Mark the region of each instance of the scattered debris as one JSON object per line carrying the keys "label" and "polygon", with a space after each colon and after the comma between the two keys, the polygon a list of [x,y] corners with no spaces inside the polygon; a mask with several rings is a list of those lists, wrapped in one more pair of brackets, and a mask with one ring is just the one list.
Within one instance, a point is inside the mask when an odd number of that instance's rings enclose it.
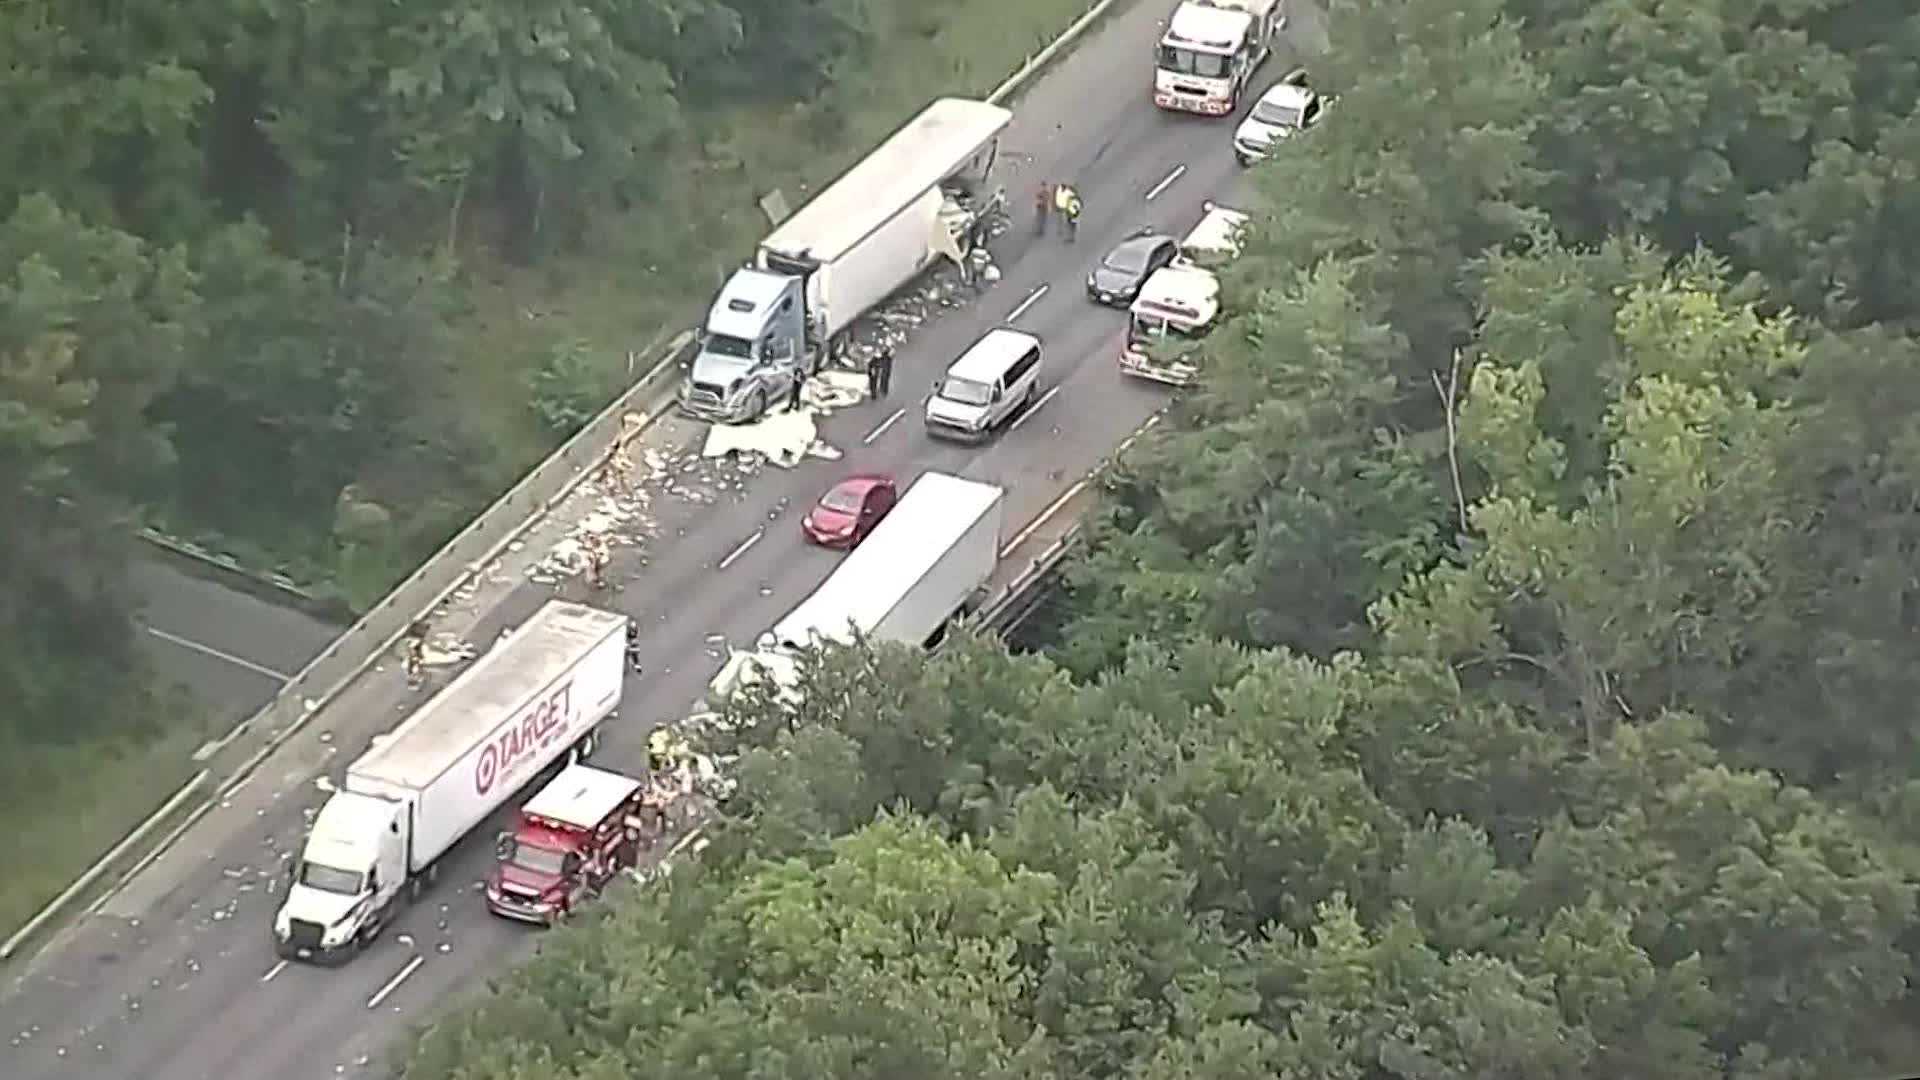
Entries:
{"label": "scattered debris", "polygon": [[755,455],[774,465],[790,469],[808,455],[832,459],[840,456],[840,452],[818,440],[817,423],[820,416],[857,403],[867,398],[865,374],[827,369],[806,381],[800,408],[790,411],[777,407],[752,424],[711,426],[701,456],[708,458]]}

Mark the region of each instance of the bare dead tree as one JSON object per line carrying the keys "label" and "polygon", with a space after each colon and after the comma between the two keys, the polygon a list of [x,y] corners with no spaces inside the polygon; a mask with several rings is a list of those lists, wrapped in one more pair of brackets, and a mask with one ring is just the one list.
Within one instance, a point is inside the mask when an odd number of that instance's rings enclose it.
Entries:
{"label": "bare dead tree", "polygon": [[1452,364],[1445,384],[1437,371],[1430,373],[1433,384],[1444,406],[1447,452],[1452,486],[1462,534],[1470,531],[1467,505],[1465,500],[1457,449],[1458,438],[1457,425],[1458,382],[1462,358],[1461,350],[1456,348],[1453,352]]}

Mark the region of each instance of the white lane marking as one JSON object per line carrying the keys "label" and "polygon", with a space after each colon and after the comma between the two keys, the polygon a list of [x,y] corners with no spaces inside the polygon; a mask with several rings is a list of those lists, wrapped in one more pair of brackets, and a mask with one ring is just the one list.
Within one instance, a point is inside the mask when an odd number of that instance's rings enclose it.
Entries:
{"label": "white lane marking", "polygon": [[[1099,470],[1077,482],[1059,496],[999,551],[998,558],[1004,559],[1023,543],[1057,513],[1067,503],[1087,487]],[[1117,446],[1114,454],[1116,458],[1148,430],[1161,420],[1163,414],[1156,412]]]}
{"label": "white lane marking", "polygon": [[282,959],[261,977],[260,982],[265,983],[270,982],[289,966],[289,961]]}
{"label": "white lane marking", "polygon": [[1000,550],[998,558],[1004,559],[1016,549],[1049,520],[1068,502],[1088,486],[1089,480],[1083,478],[1068,489],[1026,526]]}
{"label": "white lane marking", "polygon": [[1161,418],[1161,414],[1156,413],[1147,420],[1143,425],[1130,435],[1117,446],[1114,452],[1115,457],[1122,455],[1147,431],[1157,424]]}
{"label": "white lane marking", "polygon": [[902,407],[896,411],[867,435],[863,440],[863,445],[870,445],[882,435],[902,417],[906,410]]}
{"label": "white lane marking", "polygon": [[764,526],[757,530],[723,558],[717,566],[718,570],[724,571],[764,537],[765,531]]}
{"label": "white lane marking", "polygon": [[1009,323],[1015,322],[1041,298],[1050,290],[1050,284],[1041,284],[1034,289],[1007,317],[1005,321]]}
{"label": "white lane marking", "polygon": [[1145,199],[1149,202],[1153,201],[1184,174],[1187,170],[1187,165],[1181,164],[1176,167],[1147,193]]}
{"label": "white lane marking", "polygon": [[1061,390],[1063,384],[1058,384],[1050,389],[1028,408],[1017,417],[1008,428],[1009,432],[1016,430],[1030,417],[1036,413]]}
{"label": "white lane marking", "polygon": [[416,955],[394,977],[368,1000],[366,1008],[371,1009],[377,1008],[402,982],[413,974],[424,962],[424,956]]}
{"label": "white lane marking", "polygon": [[291,682],[291,675],[258,664],[215,648],[147,625],[147,632],[164,641],[213,657],[273,679],[283,684]]}

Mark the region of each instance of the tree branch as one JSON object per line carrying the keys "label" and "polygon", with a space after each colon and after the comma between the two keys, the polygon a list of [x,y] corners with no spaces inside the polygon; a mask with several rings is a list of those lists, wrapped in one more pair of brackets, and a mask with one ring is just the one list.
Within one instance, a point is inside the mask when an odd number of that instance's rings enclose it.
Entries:
{"label": "tree branch", "polygon": [[1457,442],[1456,409],[1459,373],[1461,362],[1461,349],[1455,348],[1447,382],[1443,385],[1437,371],[1430,373],[1433,384],[1444,406],[1448,457],[1451,480],[1462,534],[1471,532],[1458,459]]}

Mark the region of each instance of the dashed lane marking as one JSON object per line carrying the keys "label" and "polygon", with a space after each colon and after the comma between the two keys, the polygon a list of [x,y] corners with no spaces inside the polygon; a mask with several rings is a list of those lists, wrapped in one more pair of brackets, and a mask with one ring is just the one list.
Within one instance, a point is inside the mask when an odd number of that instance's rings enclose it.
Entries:
{"label": "dashed lane marking", "polygon": [[378,990],[367,1002],[367,1009],[375,1009],[424,963],[424,956],[415,955],[392,979]]}
{"label": "dashed lane marking", "polygon": [[1006,322],[1011,323],[1015,322],[1041,298],[1050,290],[1050,284],[1040,284],[1006,317]]}
{"label": "dashed lane marking", "polygon": [[716,569],[724,571],[763,538],[766,530],[764,526],[758,529],[741,543],[719,562]]}
{"label": "dashed lane marking", "polygon": [[1061,385],[1055,385],[1018,416],[1014,420],[1008,427],[1009,432],[1016,430],[1030,417],[1036,413],[1062,389]]}
{"label": "dashed lane marking", "polygon": [[897,410],[884,421],[863,438],[863,445],[870,445],[880,437],[896,423],[907,411],[903,407]]}
{"label": "dashed lane marking", "polygon": [[1181,163],[1172,170],[1148,192],[1145,198],[1146,202],[1152,202],[1183,175],[1187,170],[1187,165]]}

